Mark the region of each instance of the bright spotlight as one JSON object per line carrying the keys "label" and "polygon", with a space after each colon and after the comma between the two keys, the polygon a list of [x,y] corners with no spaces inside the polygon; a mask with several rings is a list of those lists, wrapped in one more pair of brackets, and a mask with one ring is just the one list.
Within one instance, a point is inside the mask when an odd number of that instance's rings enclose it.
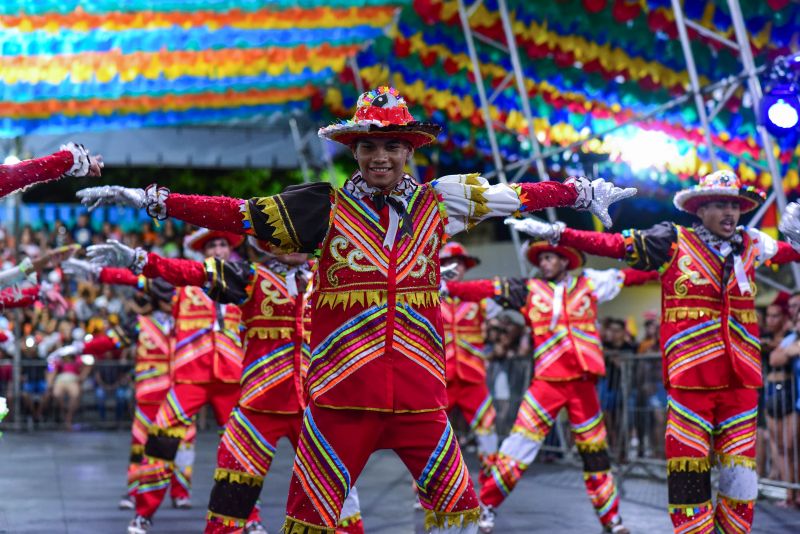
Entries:
{"label": "bright spotlight", "polygon": [[665,132],[643,130],[628,139],[616,139],[615,143],[618,153],[616,158],[628,163],[634,172],[650,168],[654,168],[663,171],[669,161],[677,161],[680,157],[677,146]]}
{"label": "bright spotlight", "polygon": [[4,164],[7,165],[14,165],[19,163],[22,161],[15,155],[8,155],[4,160]]}

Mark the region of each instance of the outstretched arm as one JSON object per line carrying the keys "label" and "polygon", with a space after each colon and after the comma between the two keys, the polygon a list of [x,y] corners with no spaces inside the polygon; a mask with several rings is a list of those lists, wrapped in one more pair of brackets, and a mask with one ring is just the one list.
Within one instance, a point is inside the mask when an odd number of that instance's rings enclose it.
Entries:
{"label": "outstretched arm", "polygon": [[657,271],[642,271],[642,270],[626,268],[621,270],[622,275],[624,279],[622,284],[626,287],[642,285],[659,280],[661,274]]}
{"label": "outstretched arm", "polygon": [[598,216],[607,227],[612,223],[608,214],[608,206],[612,203],[635,194],[636,190],[632,188],[622,189],[601,179],[590,181],[584,178],[571,178],[564,183],[550,182],[523,183],[510,185],[502,184],[490,185],[486,179],[475,174],[445,176],[430,183],[436,192],[442,209],[446,214],[446,232],[451,235],[464,230],[468,230],[488,217],[505,217],[510,215],[541,210],[550,207],[571,207],[581,210],[587,210]]}
{"label": "outstretched arm", "polygon": [[288,187],[284,192],[274,196],[253,198],[248,200],[217,196],[185,195],[171,192],[165,188],[151,185],[146,190],[111,186],[89,188],[78,191],[78,198],[91,209],[102,204],[121,204],[146,209],[149,215],[160,220],[173,217],[201,227],[240,234],[251,234],[285,251],[313,252],[322,241],[327,230],[331,204],[331,185],[326,183],[316,183]]}
{"label": "outstretched arm", "polygon": [[[148,253],[141,248],[133,249],[110,239],[106,244],[90,246],[86,251],[93,264],[108,265],[125,265],[149,279],[161,278],[174,286],[195,286],[204,288],[211,298],[220,302],[240,304],[250,297],[255,271],[248,262],[230,262],[214,258],[208,258],[204,262],[182,259],[171,259],[162,257],[152,252]],[[112,267],[104,267],[104,271]]]}
{"label": "outstretched arm", "polygon": [[495,277],[494,279],[457,282],[447,282],[446,285],[448,294],[466,301],[477,302],[489,298],[502,305],[514,309],[520,309],[525,305],[528,293],[527,279],[521,278],[513,278]]}
{"label": "outstretched arm", "polygon": [[17,308],[31,306],[38,298],[40,290],[40,286],[34,286],[21,289],[11,288],[7,288],[0,291],[0,309]]}
{"label": "outstretched arm", "polygon": [[51,155],[10,165],[0,165],[0,197],[7,195],[37,183],[56,180],[66,175],[78,177],[90,175],[99,177],[102,166],[102,158],[91,157],[85,147],[71,143],[62,146],[60,151]]}

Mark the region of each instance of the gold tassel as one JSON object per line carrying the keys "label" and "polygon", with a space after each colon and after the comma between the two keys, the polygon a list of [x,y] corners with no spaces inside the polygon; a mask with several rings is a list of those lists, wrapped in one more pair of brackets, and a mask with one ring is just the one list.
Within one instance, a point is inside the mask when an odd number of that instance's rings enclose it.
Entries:
{"label": "gold tassel", "polygon": [[176,330],[191,330],[202,329],[207,328],[211,326],[212,322],[209,318],[204,318],[200,319],[178,319],[176,322]]}
{"label": "gold tassel", "polygon": [[215,470],[214,477],[215,481],[224,481],[226,480],[231,483],[253,486],[261,486],[263,483],[263,477],[242,472],[222,468],[218,468]]}
{"label": "gold tassel", "polygon": [[435,528],[463,528],[471,524],[477,523],[480,517],[480,508],[456,512],[438,512],[426,509],[425,511],[424,528],[427,532]]}
{"label": "gold tassel", "polygon": [[750,469],[756,469],[756,463],[754,459],[746,456],[734,455],[718,454],[717,457],[720,466],[731,468],[738,466],[744,467]]}
{"label": "gold tassel", "polygon": [[131,454],[143,454],[144,452],[144,444],[135,444],[131,445]]}
{"label": "gold tassel", "polygon": [[341,518],[338,524],[339,527],[347,527],[354,524],[358,523],[362,518],[360,512],[356,512],[355,514],[345,518]]}
{"label": "gold tassel", "polygon": [[292,337],[293,329],[288,327],[249,327],[246,332],[247,339],[257,337],[262,340],[267,339],[273,340],[280,339],[289,339]]}
{"label": "gold tassel", "polygon": [[[316,298],[316,308],[326,307],[333,309],[341,305],[345,309],[351,306],[359,305],[365,307],[386,304],[387,300],[387,290],[374,290],[354,291],[350,290],[338,292],[318,292]],[[424,290],[399,293],[396,294],[396,304],[428,308],[438,306],[440,302],[438,290]]]}
{"label": "gold tassel", "polygon": [[287,516],[283,525],[282,534],[336,534],[336,528],[330,528],[317,525],[313,525]]}
{"label": "gold tassel", "polygon": [[667,468],[668,473],[675,472],[698,472],[700,473],[709,471],[711,467],[710,462],[708,457],[701,457],[697,458],[693,457],[678,457],[668,459]]}
{"label": "gold tassel", "polygon": [[527,438],[534,441],[544,441],[546,436],[544,433],[531,431],[524,427],[516,425],[512,428],[511,433],[521,433]]}
{"label": "gold tassel", "polygon": [[738,506],[742,505],[752,507],[756,501],[752,500],[741,500],[732,498],[722,494],[723,493],[718,493],[718,500],[720,499],[724,500],[732,506]]}
{"label": "gold tassel", "polygon": [[186,427],[175,427],[163,428],[152,426],[148,430],[148,434],[158,437],[166,437],[183,439],[185,437],[187,429]]}
{"label": "gold tassel", "polygon": [[606,440],[602,440],[598,442],[580,442],[576,441],[576,447],[580,453],[586,453],[599,452],[607,449],[608,447]]}

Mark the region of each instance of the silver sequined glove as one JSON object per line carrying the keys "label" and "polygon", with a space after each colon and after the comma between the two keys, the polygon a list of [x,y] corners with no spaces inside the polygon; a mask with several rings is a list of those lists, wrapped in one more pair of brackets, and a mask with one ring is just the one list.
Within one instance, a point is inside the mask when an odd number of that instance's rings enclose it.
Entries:
{"label": "silver sequined glove", "polygon": [[147,254],[144,249],[138,248],[134,249],[123,244],[115,240],[108,240],[105,244],[93,245],[87,248],[87,255],[92,263],[102,266],[122,267],[127,268],[136,274],[140,274],[147,262]]}
{"label": "silver sequined glove", "polygon": [[90,211],[101,205],[110,205],[131,206],[140,209],[146,207],[146,197],[144,189],[128,188],[120,186],[100,186],[98,187],[92,187],[79,190],[76,195],[81,201],[81,203],[88,207]]}
{"label": "silver sequined glove", "polygon": [[797,202],[790,202],[787,206],[782,215],[778,228],[786,237],[788,241],[796,251],[800,252],[800,204]]}
{"label": "silver sequined glove", "polygon": [[546,240],[552,244],[558,244],[563,230],[566,226],[563,222],[558,221],[554,223],[550,223],[534,217],[529,217],[521,219],[510,217],[505,219],[505,224],[520,232],[530,236],[537,240]]}
{"label": "silver sequined glove", "polygon": [[98,264],[88,261],[71,258],[61,263],[61,266],[64,273],[74,277],[78,277],[94,281],[98,279],[102,270],[102,266]]}
{"label": "silver sequined glove", "polygon": [[596,179],[590,182],[587,178],[571,178],[565,183],[572,183],[577,188],[578,196],[573,208],[580,210],[588,210],[600,220],[605,227],[609,227],[613,224],[608,213],[608,209],[611,204],[618,201],[636,195],[637,188],[621,188],[603,179]]}

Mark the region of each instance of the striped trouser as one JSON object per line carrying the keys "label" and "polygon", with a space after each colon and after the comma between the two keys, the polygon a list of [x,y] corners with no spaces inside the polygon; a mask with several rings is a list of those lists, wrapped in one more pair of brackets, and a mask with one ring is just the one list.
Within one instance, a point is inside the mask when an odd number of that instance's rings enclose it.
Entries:
{"label": "striped trouser", "polygon": [[[669,392],[666,440],[666,452],[668,468],[669,512],[676,533],[693,534],[720,532],[731,534],[750,532],[753,519],[753,510],[758,491],[755,455],[757,416],[757,390],[746,388],[727,388],[719,390],[683,390],[671,388]],[[720,470],[719,487],[716,508],[712,502],[712,492],[710,475],[712,442],[715,455]]]}
{"label": "striped trouser", "polygon": [[480,494],[481,502],[487,505],[499,506],[513,489],[536,457],[561,408],[566,408],[575,442],[583,461],[584,479],[586,490],[602,525],[614,524],[619,520],[619,497],[611,470],[605,427],[594,380],[577,380],[561,382],[553,382],[534,379],[524,397],[511,433],[503,442],[487,479],[483,481]]}

